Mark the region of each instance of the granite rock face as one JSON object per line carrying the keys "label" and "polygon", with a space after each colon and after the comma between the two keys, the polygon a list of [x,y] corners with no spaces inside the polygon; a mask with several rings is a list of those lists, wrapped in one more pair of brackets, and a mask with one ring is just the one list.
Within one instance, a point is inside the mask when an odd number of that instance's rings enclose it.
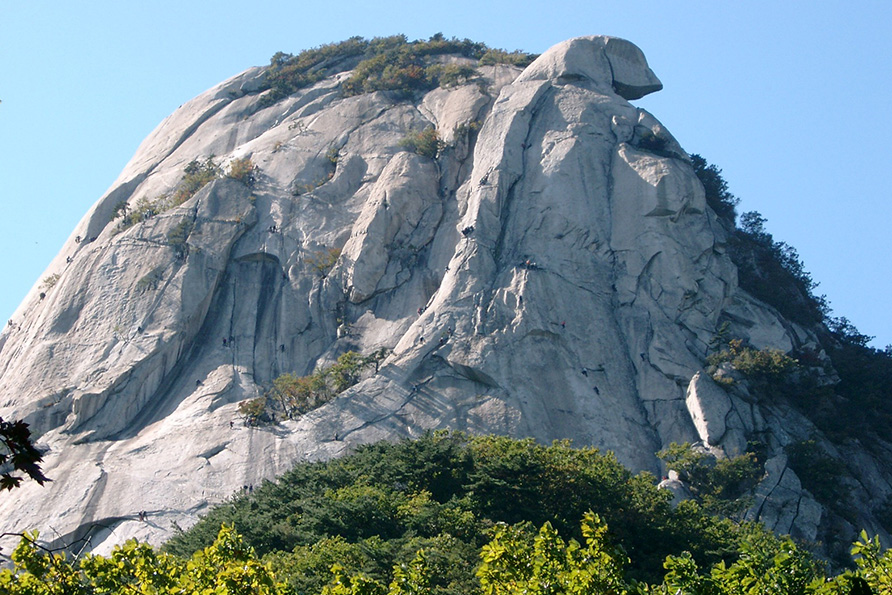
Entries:
{"label": "granite rock face", "polygon": [[[344,98],[339,86],[346,74],[331,77],[267,107],[263,101],[264,68],[250,69],[181,106],[146,139],[118,179],[79,224],[45,276],[59,275],[54,286],[36,285],[0,338],[0,416],[27,419],[46,449],[47,488],[27,485],[0,500],[0,526],[9,531],[50,526],[63,541],[88,534],[99,552],[130,537],[159,541],[229,495],[286,471],[297,461],[334,457],[359,444],[441,428],[555,439],[612,450],[631,469],[662,472],[654,453],[672,442],[699,442],[720,456],[739,454],[756,435],[774,451],[814,430],[803,417],[725,391],[705,374],[705,356],[720,324],[756,346],[792,350],[810,336],[738,288],[735,268],[725,251],[725,232],[710,209],[684,150],[654,116],[628,102],[662,87],[636,46],[616,38],[584,37],[558,44],[524,70],[506,65],[480,67],[481,80],[429,92],[417,101],[396,100],[383,91]],[[271,426],[249,427],[241,421],[237,404],[262,395],[281,373],[307,374],[349,350],[367,353],[383,347],[392,351],[379,370],[317,410]],[[189,162],[213,156],[223,165],[248,156],[258,168],[253,188],[227,177],[214,180],[183,204],[122,231],[112,220],[117,207],[171,192]],[[814,539],[822,512],[778,453],[754,510],[786,531]],[[433,125],[446,145],[435,159],[402,150],[402,137]],[[889,491],[888,479],[881,479],[873,491]]]}

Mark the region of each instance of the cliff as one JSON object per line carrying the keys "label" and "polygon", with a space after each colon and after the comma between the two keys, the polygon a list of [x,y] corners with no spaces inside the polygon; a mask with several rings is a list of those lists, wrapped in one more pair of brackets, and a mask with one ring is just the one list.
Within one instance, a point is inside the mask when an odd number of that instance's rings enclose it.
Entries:
{"label": "cliff", "polygon": [[[353,445],[441,428],[572,441],[611,450],[630,468],[662,473],[654,453],[672,442],[699,442],[721,456],[741,454],[753,438],[767,445],[769,459],[752,513],[776,530],[815,540],[827,515],[787,464],[784,447],[816,432],[809,420],[789,407],[723,389],[706,372],[706,358],[719,329],[757,348],[821,351],[814,334],[738,288],[736,269],[727,252],[727,232],[707,204],[689,157],[657,119],[629,102],[662,88],[639,49],[621,38],[581,37],[557,45],[524,68],[508,64],[482,65],[461,53],[435,56],[434,63],[476,69],[452,84],[407,94],[385,90],[345,94],[357,57],[326,63],[326,75],[284,95],[271,85],[270,68],[252,68],[184,104],[147,138],[108,192],[90,210],[0,337],[0,416],[28,420],[46,451],[47,488],[28,484],[0,501],[0,526],[9,531],[39,527],[67,542],[88,534],[98,551],[130,537],[159,541],[231,493],[283,473],[296,461],[337,457]],[[320,408],[266,425],[245,424],[238,405],[261,396],[281,374],[307,375],[352,350],[366,355],[384,347],[389,354],[379,367]],[[858,454],[871,479],[858,487],[853,524],[880,530],[867,505],[892,493],[887,470],[868,454]],[[191,195],[183,185],[207,171],[212,179]]]}

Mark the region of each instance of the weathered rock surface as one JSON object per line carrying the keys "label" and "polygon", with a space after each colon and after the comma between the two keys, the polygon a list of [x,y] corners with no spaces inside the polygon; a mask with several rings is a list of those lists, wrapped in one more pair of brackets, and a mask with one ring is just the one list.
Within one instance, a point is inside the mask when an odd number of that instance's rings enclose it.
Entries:
{"label": "weathered rock surface", "polygon": [[[48,487],[27,485],[0,500],[0,526],[9,532],[38,527],[65,540],[88,534],[99,551],[130,537],[159,541],[229,494],[285,471],[298,461],[336,456],[357,444],[444,428],[572,441],[615,451],[620,461],[636,470],[661,471],[654,453],[672,442],[701,442],[715,452],[735,455],[756,437],[776,453],[814,430],[802,417],[724,390],[705,375],[705,355],[721,321],[730,323],[729,332],[756,345],[790,350],[810,338],[737,287],[736,270],[725,251],[725,237],[682,148],[653,116],[627,102],[662,88],[637,46],[615,38],[585,37],[558,44],[524,70],[509,66],[481,67],[482,80],[429,92],[416,105],[380,92],[343,98],[337,75],[264,108],[259,90],[266,69],[250,69],[183,105],[149,136],[106,195],[90,210],[45,275],[60,275],[53,288],[35,287],[0,338],[0,415],[29,421],[47,452]],[[317,410],[274,426],[246,427],[239,418],[237,403],[260,396],[280,373],[307,374],[349,349],[367,352],[384,346],[393,351],[379,371]],[[222,163],[249,156],[260,169],[255,187],[219,178],[183,204],[117,234],[111,219],[117,204],[155,198],[176,186],[187,163],[214,155]],[[779,529],[813,539],[822,513],[778,453],[753,509]],[[447,145],[436,160],[403,151],[398,143],[408,132],[433,125]],[[890,491],[888,473],[877,472],[864,498],[884,498]],[[316,265],[332,249],[341,251],[332,269]],[[189,229],[184,248],[170,240],[177,227]],[[645,148],[644,138],[660,139],[659,154]]]}
{"label": "weathered rock surface", "polygon": [[677,471],[673,470],[669,470],[668,475],[658,484],[658,488],[669,490],[673,495],[671,503],[674,507],[684,500],[691,499],[693,496],[689,488],[681,480]]}
{"label": "weathered rock surface", "polygon": [[768,528],[776,532],[807,540],[815,540],[822,513],[822,508],[811,495],[803,491],[801,483],[793,470],[788,467],[786,456],[781,454],[768,460],[765,465],[766,477],[757,488],[756,497],[759,503],[750,513],[751,518],[760,520]]}

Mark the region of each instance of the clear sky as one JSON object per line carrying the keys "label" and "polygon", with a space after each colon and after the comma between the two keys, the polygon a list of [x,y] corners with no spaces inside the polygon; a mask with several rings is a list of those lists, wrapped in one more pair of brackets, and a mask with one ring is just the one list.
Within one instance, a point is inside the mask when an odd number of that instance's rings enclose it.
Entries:
{"label": "clear sky", "polygon": [[392,2],[262,0],[201,2],[188,0],[55,2],[0,0],[0,280],[0,323],[8,319],[90,206],[105,192],[146,135],[181,103],[250,66],[266,64],[275,51],[293,52],[357,35],[368,37],[403,33],[413,40],[437,33],[484,42],[493,47],[541,52],[557,42],[579,35],[604,34],[625,37],[640,46],[665,90],[634,102],[654,114],[686,148],[722,168],[733,193],[742,199],[740,209],[761,211],[774,238],[794,245],[838,316],[846,316],[879,347],[892,343],[892,263],[892,185],[888,182],[892,171],[892,4],[885,0],[790,2],[751,0],[746,2],[615,0]]}

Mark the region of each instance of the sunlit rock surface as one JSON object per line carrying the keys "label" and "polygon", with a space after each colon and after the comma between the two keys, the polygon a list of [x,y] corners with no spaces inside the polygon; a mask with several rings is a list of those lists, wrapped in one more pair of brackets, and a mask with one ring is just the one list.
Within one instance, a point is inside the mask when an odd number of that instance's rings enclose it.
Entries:
{"label": "sunlit rock surface", "polygon": [[[0,499],[0,527],[9,532],[36,527],[67,542],[87,534],[100,553],[131,536],[159,542],[232,493],[258,485],[302,461],[338,456],[359,443],[410,436],[435,427],[561,440],[612,450],[631,469],[662,473],[654,453],[672,442],[700,442],[718,455],[742,453],[749,439],[759,439],[775,454],[753,512],[807,539],[815,538],[821,512],[782,457],[783,446],[814,431],[801,416],[728,393],[705,374],[705,357],[719,326],[755,345],[791,350],[809,336],[739,289],[722,231],[683,150],[655,117],[628,102],[662,87],[636,46],[616,38],[586,37],[558,44],[524,70],[510,66],[479,67],[483,80],[429,92],[415,104],[380,92],[344,98],[338,90],[344,73],[262,108],[264,68],[250,69],[183,105],[150,135],[106,195],[86,215],[44,276],[59,275],[53,287],[37,284],[0,337],[0,416],[27,419],[47,450],[45,471],[54,481],[43,488],[29,484]],[[383,346],[393,351],[378,371],[324,406],[295,420],[248,428],[237,413],[238,403],[261,395],[280,373],[308,374],[349,349],[368,353]],[[111,219],[117,205],[153,198],[175,188],[187,163],[213,156],[221,165],[249,156],[259,169],[253,188],[225,177],[212,182],[182,205],[118,233]],[[404,151],[398,143],[407,133],[433,125],[447,145],[436,160]],[[323,256],[341,250],[333,268],[317,266]],[[171,232],[188,228],[185,245],[173,245]],[[888,491],[888,479],[878,479],[874,492]]]}

